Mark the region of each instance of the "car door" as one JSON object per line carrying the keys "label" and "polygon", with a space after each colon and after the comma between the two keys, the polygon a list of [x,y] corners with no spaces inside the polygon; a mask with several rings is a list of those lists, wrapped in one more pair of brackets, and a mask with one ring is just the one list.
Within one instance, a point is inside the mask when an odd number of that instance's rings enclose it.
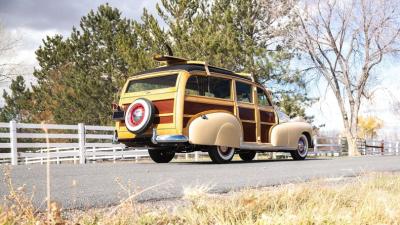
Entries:
{"label": "car door", "polygon": [[243,130],[243,142],[257,142],[257,127],[255,111],[254,86],[251,84],[246,82],[236,81],[235,84],[236,88],[237,111],[237,115],[240,119],[242,124]]}
{"label": "car door", "polygon": [[256,95],[257,97],[256,113],[258,113],[259,123],[258,122],[259,132],[259,141],[262,143],[269,143],[271,142],[270,137],[270,131],[272,127],[276,122],[276,117],[274,109],[272,103],[265,90],[260,87],[257,87]]}

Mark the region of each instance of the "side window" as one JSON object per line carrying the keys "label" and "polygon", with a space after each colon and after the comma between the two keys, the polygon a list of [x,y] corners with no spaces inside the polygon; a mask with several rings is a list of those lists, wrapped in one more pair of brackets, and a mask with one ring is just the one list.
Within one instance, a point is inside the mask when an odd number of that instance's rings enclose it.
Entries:
{"label": "side window", "polygon": [[189,78],[186,85],[186,91],[185,91],[187,95],[194,95],[211,97],[215,98],[230,99],[231,97],[231,80],[222,78],[207,76],[202,76],[194,75]]}
{"label": "side window", "polygon": [[269,100],[267,95],[266,94],[261,88],[257,88],[257,92],[258,104],[261,106],[271,106],[271,104]]}
{"label": "side window", "polygon": [[201,84],[204,82],[201,76],[192,76],[187,80],[185,92],[188,95],[203,95],[201,94],[200,94]]}
{"label": "side window", "polygon": [[249,84],[240,82],[236,82],[236,87],[237,101],[242,102],[246,102],[251,103],[253,102],[252,93],[252,86]]}
{"label": "side window", "polygon": [[208,77],[208,88],[209,88],[207,93],[208,93],[210,97],[220,98],[225,99],[230,99],[231,97],[231,80],[227,79],[220,78],[216,77]]}

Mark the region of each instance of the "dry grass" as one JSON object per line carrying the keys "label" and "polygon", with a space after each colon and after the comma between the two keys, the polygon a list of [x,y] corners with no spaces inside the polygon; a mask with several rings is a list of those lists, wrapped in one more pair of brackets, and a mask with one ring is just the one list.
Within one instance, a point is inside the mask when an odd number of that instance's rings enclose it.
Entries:
{"label": "dry grass", "polygon": [[[299,184],[291,184],[268,188],[244,190],[223,195],[209,194],[208,187],[185,188],[184,204],[172,204],[167,207],[157,207],[153,205],[141,204],[131,201],[123,201],[117,209],[94,209],[82,212],[69,213],[64,219],[52,222],[60,224],[64,223],[72,224],[184,224],[301,224],[400,224],[400,174],[381,173],[366,175],[344,181],[316,181]],[[17,202],[11,201],[11,204],[0,209],[0,223],[13,224],[44,224],[46,220],[28,204],[26,210],[20,208]]]}

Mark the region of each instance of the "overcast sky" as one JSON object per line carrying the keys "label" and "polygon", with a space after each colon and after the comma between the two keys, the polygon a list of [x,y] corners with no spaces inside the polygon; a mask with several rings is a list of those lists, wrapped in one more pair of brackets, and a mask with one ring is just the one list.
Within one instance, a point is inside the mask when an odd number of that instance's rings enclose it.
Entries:
{"label": "overcast sky", "polygon": [[[0,0],[0,22],[5,28],[6,32],[14,38],[19,40],[18,45],[13,52],[6,57],[7,62],[12,62],[20,64],[19,68],[23,68],[23,71],[29,83],[33,81],[31,73],[37,65],[34,53],[41,43],[42,39],[49,35],[61,34],[67,36],[71,31],[72,26],[78,26],[81,17],[87,14],[91,9],[95,10],[98,6],[107,2],[112,6],[121,10],[123,16],[138,20],[145,6],[150,12],[155,12],[155,5],[158,0],[134,0],[128,1],[108,0],[70,0],[66,1],[50,0]],[[379,84],[376,89],[376,96],[362,108],[362,112],[369,115],[375,115],[383,119],[386,127],[399,126],[399,116],[391,112],[390,105],[391,98],[400,98],[400,60],[386,61],[380,68],[378,73],[386,76],[385,78],[376,80]],[[314,97],[318,96],[322,96],[321,100],[306,111],[310,114],[314,115],[316,124],[326,124],[326,129],[340,129],[342,126],[340,115],[335,98],[330,91],[326,92],[326,85],[322,82],[310,88],[310,92]],[[2,83],[0,89],[5,88],[10,84]],[[0,57],[0,63],[6,59]]]}
{"label": "overcast sky", "polygon": [[52,30],[69,31],[73,25],[79,24],[79,21],[82,16],[87,14],[91,9],[95,9],[102,4],[109,3],[111,6],[119,8],[122,12],[124,16],[135,19],[139,18],[144,7],[145,7],[152,11],[154,10],[157,0],[133,0],[129,1],[105,0],[70,0],[66,1],[48,0],[0,0],[0,17],[2,21],[7,27],[12,28],[22,27],[40,31],[41,30]]}
{"label": "overcast sky", "polygon": [[[135,19],[139,19],[144,8],[147,8],[150,12],[154,12],[157,0],[133,0],[129,1],[105,0],[70,0],[66,1],[48,0],[0,0],[0,22],[5,28],[7,33],[15,39],[19,40],[18,45],[15,50],[11,55],[13,62],[22,64],[32,68],[37,65],[34,52],[42,42],[42,39],[49,35],[61,34],[65,36],[69,35],[73,26],[79,26],[80,18],[85,15],[91,10],[96,10],[99,5],[107,3],[114,7],[116,7],[122,11],[123,16]],[[8,56],[7,60],[11,60]]]}

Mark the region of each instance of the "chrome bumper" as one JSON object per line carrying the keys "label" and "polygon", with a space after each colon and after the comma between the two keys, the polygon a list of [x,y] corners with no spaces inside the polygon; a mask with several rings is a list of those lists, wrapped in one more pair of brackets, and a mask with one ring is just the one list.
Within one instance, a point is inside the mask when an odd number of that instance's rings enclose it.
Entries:
{"label": "chrome bumper", "polygon": [[153,131],[151,140],[153,144],[166,143],[179,143],[188,142],[188,138],[186,136],[182,135],[157,135],[157,131],[156,128],[153,128]]}

